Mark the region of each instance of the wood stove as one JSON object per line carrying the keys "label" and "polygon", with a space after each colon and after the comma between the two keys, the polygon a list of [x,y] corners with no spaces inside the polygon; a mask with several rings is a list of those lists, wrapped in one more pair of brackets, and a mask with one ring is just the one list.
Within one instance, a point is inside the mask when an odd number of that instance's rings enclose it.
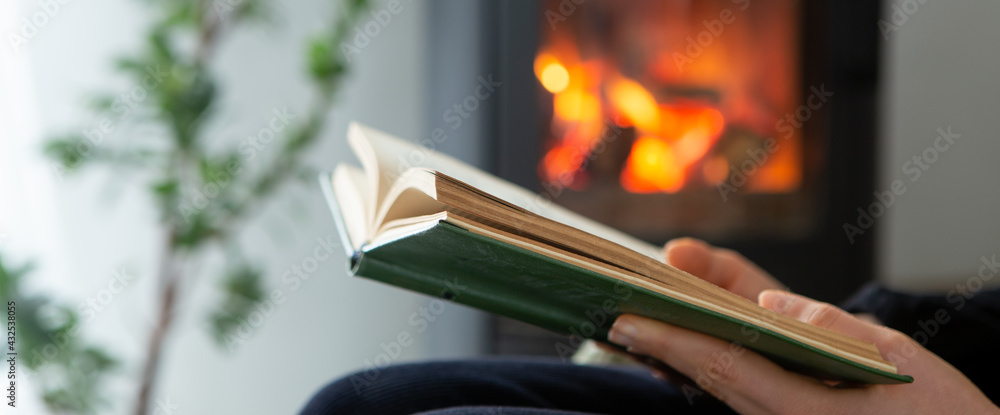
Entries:
{"label": "wood stove", "polygon": [[[798,292],[827,301],[839,301],[873,277],[873,236],[849,241],[841,227],[857,206],[870,204],[874,181],[876,98],[878,79],[878,2],[817,0],[643,0],[626,2],[603,0],[541,0],[511,2],[435,3],[432,7],[432,73],[441,66],[465,65],[469,77],[491,72],[504,84],[494,101],[484,108],[484,120],[476,132],[485,141],[484,164],[499,175],[538,192],[540,196],[656,244],[678,236],[692,236],[738,250]],[[495,325],[499,352],[536,352],[551,352],[552,341],[511,321],[499,319]],[[472,42],[478,55],[457,55],[455,42]],[[454,72],[431,80],[432,89],[457,77]]]}

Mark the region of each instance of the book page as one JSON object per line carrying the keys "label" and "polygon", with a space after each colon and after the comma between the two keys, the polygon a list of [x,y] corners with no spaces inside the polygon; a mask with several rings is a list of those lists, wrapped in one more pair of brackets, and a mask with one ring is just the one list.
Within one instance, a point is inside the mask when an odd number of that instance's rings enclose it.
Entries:
{"label": "book page", "polygon": [[319,180],[321,189],[334,217],[342,245],[348,258],[357,252],[366,241],[367,228],[366,209],[362,195],[363,190],[367,188],[363,171],[356,167],[345,164],[339,164],[333,174],[321,174]]}
{"label": "book page", "polygon": [[349,145],[361,163],[367,186],[362,188],[363,192],[359,193],[364,198],[366,210],[364,217],[369,230],[378,228],[374,221],[376,211],[381,204],[382,197],[392,184],[386,181],[380,173],[380,164],[376,153],[363,132],[356,123],[351,123],[348,129],[347,138]]}
{"label": "book page", "polygon": [[556,204],[541,196],[451,157],[360,124],[352,123],[349,129],[349,137],[354,148],[356,140],[361,145],[367,146],[366,153],[371,154],[378,167],[378,179],[379,187],[376,193],[377,207],[384,200],[392,182],[412,167],[422,167],[441,172],[504,200],[516,206],[554,221],[568,225],[621,245],[662,262],[663,258],[660,248],[578,214]]}
{"label": "book page", "polygon": [[410,169],[394,181],[392,186],[384,196],[383,203],[378,209],[375,221],[379,226],[373,230],[369,238],[373,238],[392,222],[411,219],[420,216],[432,215],[446,210],[446,206],[437,200],[434,171],[420,167]]}

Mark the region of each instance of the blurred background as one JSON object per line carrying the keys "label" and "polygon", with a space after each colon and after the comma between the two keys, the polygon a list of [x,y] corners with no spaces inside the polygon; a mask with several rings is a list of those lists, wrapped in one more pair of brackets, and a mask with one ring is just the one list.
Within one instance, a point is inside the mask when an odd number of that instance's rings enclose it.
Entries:
{"label": "blurred background", "polygon": [[[495,173],[570,208],[657,244],[685,234],[740,250],[798,292],[836,303],[870,280],[901,290],[947,292],[974,279],[983,259],[1000,253],[1000,221],[997,217],[1000,142],[994,132],[1000,93],[1000,27],[992,23],[1000,4],[985,2],[730,0],[704,1],[374,1],[347,23],[337,18],[351,8],[338,2],[311,0],[269,5],[269,22],[237,27],[219,41],[208,64],[217,88],[204,140],[262,154],[245,161],[245,169],[265,168],[266,155],[279,151],[259,142],[268,127],[278,141],[286,139],[273,120],[309,120],[315,92],[308,69],[319,52],[306,46],[312,35],[342,24],[345,35],[323,52],[337,55],[348,67],[314,141],[297,162],[322,171],[355,160],[343,138],[349,121],[357,121],[413,141],[426,141],[437,127],[449,136],[433,147]],[[121,363],[97,392],[107,400],[95,413],[131,412],[162,285],[157,258],[163,248],[161,216],[144,182],[128,169],[100,166],[69,174],[41,150],[54,135],[105,128],[102,144],[122,144],[160,133],[141,124],[141,112],[118,111],[109,124],[86,105],[96,90],[127,97],[136,84],[116,71],[115,58],[142,50],[149,27],[163,18],[151,2],[108,0],[89,2],[9,1],[0,5],[0,132],[0,251],[6,264],[35,263],[20,289],[57,299],[82,315],[77,336],[103,349]],[[284,182],[263,200],[233,238],[245,256],[260,265],[260,284],[270,302],[222,343],[213,339],[210,314],[222,299],[215,271],[233,265],[224,248],[197,258],[197,272],[182,285],[147,413],[293,413],[324,383],[357,370],[368,369],[401,332],[412,332],[416,341],[390,356],[392,362],[499,354],[555,355],[555,335],[451,304],[418,332],[413,322],[430,299],[346,275],[346,258],[339,246],[320,256],[337,238],[330,212],[313,178]],[[19,411],[46,414],[39,381],[28,375],[19,388]],[[237,7],[241,0],[217,0],[213,10]],[[198,40],[180,37],[179,49]]]}

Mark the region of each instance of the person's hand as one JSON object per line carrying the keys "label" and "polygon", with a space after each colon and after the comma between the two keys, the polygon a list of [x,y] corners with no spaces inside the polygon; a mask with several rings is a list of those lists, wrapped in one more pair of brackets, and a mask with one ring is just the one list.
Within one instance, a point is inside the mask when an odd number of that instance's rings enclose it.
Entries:
{"label": "person's hand", "polygon": [[701,388],[742,414],[846,413],[853,414],[921,413],[932,414],[947,413],[980,414],[1000,412],[982,392],[956,369],[900,332],[864,321],[834,306],[778,290],[766,290],[761,293],[758,301],[761,306],[804,322],[852,336],[876,345],[883,357],[897,365],[899,373],[909,375],[915,379],[912,384],[859,386],[855,387],[832,386],[816,379],[787,371],[755,352],[733,346],[727,341],[646,318],[633,315],[622,315],[616,320],[609,334],[609,341],[627,347],[631,353],[650,356],[663,362],[697,382]]}
{"label": "person's hand", "polygon": [[[729,249],[715,247],[703,241],[693,238],[684,237],[671,240],[664,246],[664,254],[666,263],[752,301],[756,301],[759,293],[768,289],[780,289],[785,288],[776,279],[737,252]],[[659,362],[644,356],[637,356],[603,344],[597,344],[598,348],[608,353],[622,355],[633,359],[649,367],[652,374],[658,378],[683,381]]]}
{"label": "person's hand", "polygon": [[752,301],[756,301],[760,292],[769,289],[780,289],[785,288],[776,279],[737,252],[727,249],[714,247],[702,241],[691,238],[680,238],[669,241],[664,248],[666,263]]}

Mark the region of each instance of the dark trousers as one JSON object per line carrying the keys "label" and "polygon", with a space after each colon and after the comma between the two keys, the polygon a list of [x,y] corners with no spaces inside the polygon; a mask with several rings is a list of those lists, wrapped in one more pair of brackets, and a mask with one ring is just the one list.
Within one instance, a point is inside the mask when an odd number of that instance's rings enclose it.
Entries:
{"label": "dark trousers", "polygon": [[[304,414],[491,414],[495,415],[564,414],[705,414],[732,413],[727,407],[703,394],[693,393],[654,378],[644,369],[619,369],[577,366],[549,361],[478,360],[474,361],[439,362],[392,366],[375,373],[359,373],[331,383],[315,395],[303,410]],[[873,314],[886,325],[907,334],[965,374],[995,403],[1000,403],[1000,358],[995,357],[1000,338],[1000,289],[981,290],[981,285],[968,290],[941,295],[911,295],[893,292],[877,286],[868,286],[841,307],[852,312]],[[999,267],[994,256],[986,266]]]}
{"label": "dark trousers", "polygon": [[702,393],[688,393],[692,399],[688,399],[684,392],[669,383],[652,377],[647,370],[580,366],[547,360],[524,360],[484,359],[468,361],[444,361],[390,366],[377,372],[357,373],[333,382],[316,394],[303,410],[302,414],[364,414],[393,415],[427,414],[442,415],[491,415],[650,414],[732,414],[726,406]]}

